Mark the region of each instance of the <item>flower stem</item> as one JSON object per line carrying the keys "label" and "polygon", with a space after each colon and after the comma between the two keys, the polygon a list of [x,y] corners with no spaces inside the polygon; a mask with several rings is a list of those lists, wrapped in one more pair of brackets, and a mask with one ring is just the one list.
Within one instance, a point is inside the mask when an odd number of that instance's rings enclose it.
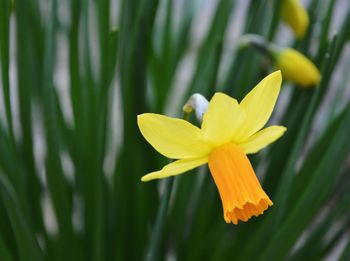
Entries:
{"label": "flower stem", "polygon": [[159,209],[158,210],[156,221],[152,232],[150,243],[146,257],[146,260],[149,261],[157,260],[157,256],[163,230],[165,220],[169,204],[169,203],[174,181],[174,177],[171,177],[167,179],[166,178],[165,183],[164,194],[163,194]]}
{"label": "flower stem", "polygon": [[[162,236],[165,220],[168,208],[174,181],[174,177],[170,177],[165,180],[165,183],[164,190],[158,211],[155,223],[152,232],[150,239],[150,241],[145,260],[150,261],[157,260],[157,256],[159,251],[159,247]],[[191,112],[188,112],[184,111],[183,118],[183,119],[188,121]]]}

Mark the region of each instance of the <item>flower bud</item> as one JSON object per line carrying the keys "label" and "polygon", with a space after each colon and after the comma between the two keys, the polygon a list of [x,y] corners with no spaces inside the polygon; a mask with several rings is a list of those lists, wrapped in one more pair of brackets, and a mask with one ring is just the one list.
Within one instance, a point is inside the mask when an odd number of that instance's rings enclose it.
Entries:
{"label": "flower bud", "polygon": [[299,52],[293,49],[289,48],[285,48],[274,52],[275,63],[275,67],[281,70],[283,79],[290,80],[303,87],[310,87],[318,85],[320,81],[321,77],[319,70],[316,67],[309,59]]}
{"label": "flower bud", "polygon": [[303,37],[308,27],[309,22],[309,18],[307,12],[299,2],[299,0],[284,0],[283,3],[281,13],[282,19],[283,19],[285,23],[289,25],[293,31],[296,37],[301,38],[299,37]]}
{"label": "flower bud", "polygon": [[196,93],[192,95],[183,107],[183,111],[186,113],[189,113],[193,111],[194,109],[196,116],[197,120],[200,122],[202,122],[202,118],[208,107],[209,102],[208,101],[203,95]]}

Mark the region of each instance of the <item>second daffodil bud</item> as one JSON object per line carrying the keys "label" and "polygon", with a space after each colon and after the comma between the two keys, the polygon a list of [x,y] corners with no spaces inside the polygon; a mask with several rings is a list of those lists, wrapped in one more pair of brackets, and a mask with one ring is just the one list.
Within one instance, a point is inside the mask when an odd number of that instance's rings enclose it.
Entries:
{"label": "second daffodil bud", "polygon": [[320,73],[316,66],[309,59],[299,52],[293,49],[289,48],[284,48],[286,49],[274,50],[273,54],[275,61],[275,68],[282,70],[282,75],[284,79],[292,81],[298,85],[305,87],[312,87],[318,85],[320,81],[321,77]]}
{"label": "second daffodil bud", "polygon": [[293,31],[296,37],[301,38],[299,37],[303,37],[308,27],[309,21],[308,13],[306,11],[303,7],[299,2],[299,0],[283,0],[283,3],[281,13],[282,19],[283,19],[285,23],[289,25]]}
{"label": "second daffodil bud", "polygon": [[208,101],[204,96],[198,93],[196,93],[191,96],[183,107],[183,111],[186,113],[191,113],[189,112],[195,111],[196,119],[197,117],[198,122],[202,122],[202,118],[208,107],[209,102]]}

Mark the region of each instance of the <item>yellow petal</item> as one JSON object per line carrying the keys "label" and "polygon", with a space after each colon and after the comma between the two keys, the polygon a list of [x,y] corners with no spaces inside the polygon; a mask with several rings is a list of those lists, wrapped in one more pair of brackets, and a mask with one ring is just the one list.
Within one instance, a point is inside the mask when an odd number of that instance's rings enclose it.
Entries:
{"label": "yellow petal", "polygon": [[148,174],[142,177],[141,180],[145,182],[145,181],[149,181],[155,179],[159,179],[181,174],[187,171],[197,167],[206,163],[207,163],[208,159],[207,157],[200,157],[202,158],[188,159],[183,159],[175,161],[163,167],[160,171],[156,171]]}
{"label": "yellow petal", "polygon": [[243,150],[246,154],[255,153],[267,146],[282,136],[286,130],[286,128],[282,126],[270,126],[256,133],[247,139],[244,143],[238,145],[243,149]]}
{"label": "yellow petal", "polygon": [[223,93],[215,93],[209,104],[208,108],[206,112],[203,117],[202,129],[204,138],[210,141],[215,145],[220,145],[229,142],[235,134],[238,129],[239,129],[245,118],[244,112],[239,106],[238,102],[234,99],[227,95]]}
{"label": "yellow petal", "polygon": [[282,79],[280,70],[272,73],[266,77],[259,83],[256,86],[253,90],[249,92],[241,102],[240,107],[244,109],[246,114],[246,118],[244,123],[238,134],[234,137],[233,142],[241,142],[245,140],[250,136],[260,130],[266,123],[270,117],[278,97],[280,91],[280,87]]}
{"label": "yellow petal", "polygon": [[290,48],[286,48],[276,54],[276,62],[275,66],[282,71],[283,78],[294,82],[300,86],[305,87],[310,87],[318,85],[320,81],[321,77],[319,70],[317,68],[309,59],[299,52]]}
{"label": "yellow petal", "polygon": [[181,119],[177,119],[157,114],[149,113],[138,115],[138,125],[142,134],[149,143],[160,153],[169,158],[177,159],[182,158],[197,158],[208,154],[211,149],[209,145],[205,143],[201,136],[201,133],[200,129],[186,121]]}
{"label": "yellow petal", "polygon": [[303,37],[308,27],[309,22],[309,18],[307,12],[299,2],[298,0],[284,0],[284,3],[283,3],[281,15],[283,20],[290,26],[294,33],[297,37]]}

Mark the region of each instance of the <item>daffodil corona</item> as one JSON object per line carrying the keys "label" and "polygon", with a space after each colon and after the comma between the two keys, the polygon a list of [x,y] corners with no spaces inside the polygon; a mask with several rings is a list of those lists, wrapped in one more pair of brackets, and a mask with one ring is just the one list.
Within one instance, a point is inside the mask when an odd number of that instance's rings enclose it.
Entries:
{"label": "daffodil corona", "polygon": [[148,174],[142,177],[142,181],[164,178],[180,174],[204,164],[208,163],[209,168],[219,192],[222,202],[225,222],[237,224],[239,220],[246,221],[252,217],[262,214],[267,208],[273,204],[262,188],[258,180],[246,154],[255,153],[282,136],[286,129],[282,126],[272,126],[262,129],[270,117],[279,94],[281,82],[281,72],[277,71],[267,76],[239,103],[234,99],[222,93],[216,93],[210,101],[207,110],[204,114],[201,129],[184,120],[172,118],[158,114],[146,113],[138,116],[138,124],[142,134],[149,143],[160,153],[169,158],[178,159],[159,170]]}

